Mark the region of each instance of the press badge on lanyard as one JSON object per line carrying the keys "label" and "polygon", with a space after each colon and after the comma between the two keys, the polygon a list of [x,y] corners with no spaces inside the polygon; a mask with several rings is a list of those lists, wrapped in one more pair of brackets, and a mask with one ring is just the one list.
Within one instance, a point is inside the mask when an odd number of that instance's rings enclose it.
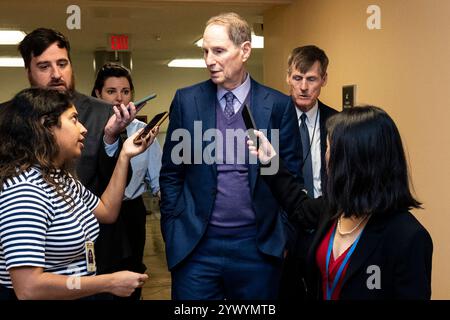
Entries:
{"label": "press badge on lanyard", "polygon": [[85,249],[86,261],[87,271],[90,272],[96,272],[95,254],[94,243],[93,241],[86,241],[85,244]]}

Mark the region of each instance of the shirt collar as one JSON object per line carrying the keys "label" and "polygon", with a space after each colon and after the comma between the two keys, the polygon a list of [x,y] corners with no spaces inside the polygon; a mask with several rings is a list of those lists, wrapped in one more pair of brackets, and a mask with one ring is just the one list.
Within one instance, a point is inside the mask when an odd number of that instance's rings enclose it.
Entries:
{"label": "shirt collar", "polygon": [[[313,125],[316,120],[316,118],[318,115],[318,100],[316,100],[316,102],[314,106],[307,112],[305,113],[307,117],[307,121],[306,122],[308,125],[311,124]],[[300,123],[300,118],[303,113],[300,109],[296,107],[295,109],[297,113],[297,118]]]}
{"label": "shirt collar", "polygon": [[[251,83],[249,74],[247,72],[245,81],[239,86],[232,90],[231,91],[237,99],[241,105],[243,103],[249,92],[250,91]],[[218,86],[217,93],[217,99],[220,101],[223,97],[223,96],[230,91],[220,86]]]}

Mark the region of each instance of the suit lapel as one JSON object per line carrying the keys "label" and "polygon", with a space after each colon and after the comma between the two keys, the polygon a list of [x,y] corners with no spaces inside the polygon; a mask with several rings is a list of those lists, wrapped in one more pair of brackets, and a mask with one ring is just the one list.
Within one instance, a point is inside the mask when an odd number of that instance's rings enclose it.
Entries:
{"label": "suit lapel", "polygon": [[318,106],[320,130],[320,143],[321,153],[320,151],[321,159],[321,167],[320,171],[321,175],[321,181],[322,193],[326,188],[326,161],[325,156],[326,152],[327,136],[326,122],[327,118],[326,111],[323,105],[319,99],[318,104]]}
{"label": "suit lapel", "polygon": [[215,110],[217,86],[211,81],[206,81],[200,88],[199,92],[194,97],[196,105],[197,111],[202,122],[202,134],[205,130],[216,127],[216,115]]}
{"label": "suit lapel", "polygon": [[[217,97],[217,87],[213,82],[209,80],[202,85],[198,93],[194,96],[196,107],[199,117],[202,122],[202,135],[207,129],[216,129],[216,108],[215,108]],[[273,103],[269,93],[264,90],[257,82],[251,79],[250,104],[250,109],[254,118],[256,126],[259,128],[270,128],[270,119]],[[249,180],[252,194],[254,190],[258,174],[258,164],[251,164],[249,167]],[[215,160],[213,165],[211,166],[214,174],[218,174]],[[203,142],[203,149],[211,143],[212,142]]]}
{"label": "suit lapel", "polygon": [[317,229],[316,229],[314,238],[311,244],[310,248],[308,252],[308,260],[312,263],[310,264],[315,265],[316,254],[318,246],[319,246],[326,234],[329,230],[335,221],[334,219],[327,219],[318,225]]}
{"label": "suit lapel", "polygon": [[[270,94],[266,91],[255,81],[251,78],[251,91],[250,110],[253,116],[256,125],[258,129],[270,129],[270,123],[269,123],[273,105],[273,101],[270,96]],[[253,194],[258,174],[259,164],[249,164],[249,178],[250,186],[252,194]]]}
{"label": "suit lapel", "polygon": [[[198,92],[194,97],[195,102],[198,115],[200,120],[202,124],[202,138],[205,131],[209,129],[216,129],[216,109],[215,107],[217,98],[216,96],[217,90],[217,86],[210,80],[203,83]],[[203,151],[207,145],[213,142],[207,141],[202,140],[202,150],[195,152],[201,152],[203,158]],[[208,163],[214,163],[211,167],[215,175],[217,174],[216,161],[212,161]],[[194,147],[196,144],[194,140]],[[212,159],[208,159],[209,162]]]}
{"label": "suit lapel", "polygon": [[270,128],[269,122],[273,105],[273,101],[269,93],[264,90],[258,83],[251,79],[251,96],[250,109],[254,118],[256,126],[263,129],[266,128]]}
{"label": "suit lapel", "polygon": [[320,128],[321,148],[321,158],[322,164],[324,164],[326,149],[327,130],[326,129],[326,121],[327,117],[326,117],[324,108],[322,103],[319,100],[318,105],[318,106],[320,118],[319,124],[320,122]]}
{"label": "suit lapel", "polygon": [[[330,217],[329,219],[325,219],[320,222],[316,230],[311,244],[307,254],[307,265],[312,267],[306,269],[307,279],[317,279],[319,271],[316,267],[316,256],[318,247],[325,236],[335,221],[335,220]],[[315,283],[308,284],[315,286]]]}
{"label": "suit lapel", "polygon": [[[344,277],[342,288],[345,289],[345,283],[363,266],[364,266],[367,260],[372,254],[382,238],[382,229],[385,224],[380,224],[377,220],[371,218],[366,226],[355,250],[349,261],[349,265]],[[308,258],[307,256],[308,265],[312,266],[316,266],[316,255],[318,247],[328,231],[336,220],[334,219],[327,219],[319,225],[316,231],[316,234],[308,252]],[[307,270],[309,279],[314,279],[318,268],[310,268]]]}
{"label": "suit lapel", "polygon": [[361,236],[361,238],[349,262],[349,265],[344,278],[342,287],[344,288],[345,282],[353,276],[358,270],[364,266],[366,261],[372,254],[376,248],[382,237],[381,228],[382,230],[382,225],[377,224],[377,220],[371,218],[365,227]]}

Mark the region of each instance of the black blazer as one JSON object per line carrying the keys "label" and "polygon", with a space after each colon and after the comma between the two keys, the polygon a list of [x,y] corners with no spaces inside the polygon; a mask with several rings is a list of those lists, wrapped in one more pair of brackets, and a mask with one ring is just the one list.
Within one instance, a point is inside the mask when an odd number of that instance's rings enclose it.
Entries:
{"label": "black blazer", "polygon": [[[344,278],[340,299],[430,299],[431,293],[431,271],[433,246],[430,235],[411,213],[405,210],[371,217],[366,226],[359,242],[349,262],[349,266]],[[306,284],[308,297],[314,299],[323,299],[322,287],[320,274],[315,259],[318,246],[335,221],[323,198],[311,199],[301,190],[301,187],[280,162],[280,170],[276,175],[264,177],[275,197],[286,211],[290,220],[298,222],[301,226],[307,229],[317,229],[307,257],[307,269]],[[380,277],[380,288],[369,288],[377,272]]]}
{"label": "black blazer", "polygon": [[320,117],[320,122],[319,120],[320,125],[321,153],[321,183],[322,191],[324,191],[326,187],[326,179],[327,175],[326,170],[326,163],[325,158],[327,137],[326,122],[330,117],[339,112],[334,109],[324,104],[318,99],[318,109]]}
{"label": "black blazer", "polygon": [[[304,280],[305,268],[305,262],[308,250],[311,244],[313,237],[312,230],[304,230],[298,226],[292,220],[288,229],[288,240],[287,247],[288,253],[285,260],[280,287],[280,293],[279,298],[282,300],[304,300],[306,297],[305,291],[306,291]],[[336,110],[324,104],[319,99],[318,104],[318,110],[320,130],[320,149],[321,165],[320,172],[322,191],[324,192],[326,188],[327,179],[325,153],[326,153],[327,138],[326,122],[331,116],[337,113]],[[302,171],[302,165],[300,165],[298,174],[300,182],[303,182]],[[291,98],[292,108],[296,108]]]}

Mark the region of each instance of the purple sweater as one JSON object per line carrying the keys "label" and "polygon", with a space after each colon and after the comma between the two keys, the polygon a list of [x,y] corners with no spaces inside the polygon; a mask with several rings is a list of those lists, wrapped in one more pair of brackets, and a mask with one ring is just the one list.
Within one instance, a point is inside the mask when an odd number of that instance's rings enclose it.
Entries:
{"label": "purple sweater", "polygon": [[252,200],[248,176],[248,151],[246,141],[246,131],[244,122],[242,116],[242,107],[229,119],[226,118],[218,102],[216,108],[216,128],[221,132],[223,139],[223,150],[216,148],[217,156],[217,193],[213,210],[210,222],[212,226],[229,228],[244,227],[255,225],[255,215],[252,205]]}

